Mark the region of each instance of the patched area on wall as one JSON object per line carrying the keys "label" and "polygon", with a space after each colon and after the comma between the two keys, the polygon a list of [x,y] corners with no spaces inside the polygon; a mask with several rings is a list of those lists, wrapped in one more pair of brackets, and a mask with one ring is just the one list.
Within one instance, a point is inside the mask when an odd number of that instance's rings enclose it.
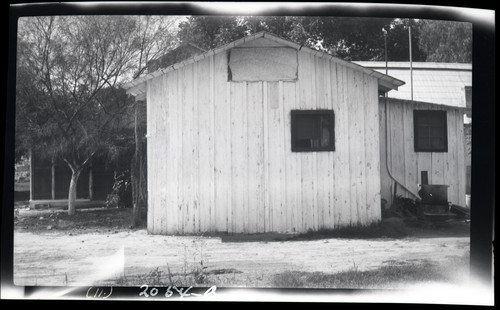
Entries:
{"label": "patched area on wall", "polygon": [[285,46],[264,38],[260,38],[247,44],[231,49],[228,53],[228,64],[229,80],[237,82],[242,81],[292,81],[297,80],[298,61],[297,50],[293,48]]}

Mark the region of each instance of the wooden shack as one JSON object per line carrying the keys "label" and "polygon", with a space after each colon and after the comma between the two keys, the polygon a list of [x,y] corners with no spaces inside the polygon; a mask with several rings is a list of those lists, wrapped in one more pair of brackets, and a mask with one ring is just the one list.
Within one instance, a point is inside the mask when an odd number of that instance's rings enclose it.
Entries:
{"label": "wooden shack", "polygon": [[405,83],[400,80],[280,38],[269,33],[261,32],[144,76],[124,86],[128,93],[147,103],[148,203],[148,232],[155,234],[187,234],[207,232],[250,233],[273,232],[303,232],[320,229],[372,224],[381,220],[380,193],[379,95]]}
{"label": "wooden shack", "polygon": [[465,206],[466,190],[466,174],[465,163],[466,153],[463,118],[465,113],[470,112],[470,108],[392,98],[380,98],[379,108],[380,124],[380,130],[381,196],[391,205],[395,195],[413,199],[419,198],[418,189],[418,184],[448,185],[448,201],[461,206]]}

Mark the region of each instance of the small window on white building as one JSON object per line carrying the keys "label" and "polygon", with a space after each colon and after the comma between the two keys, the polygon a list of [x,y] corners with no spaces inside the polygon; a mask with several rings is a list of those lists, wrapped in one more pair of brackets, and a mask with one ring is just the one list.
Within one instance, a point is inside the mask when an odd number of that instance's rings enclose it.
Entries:
{"label": "small window on white building", "polygon": [[446,111],[430,110],[414,110],[414,148],[415,152],[448,152],[447,129],[447,116]]}
{"label": "small window on white building", "polygon": [[293,110],[291,113],[291,122],[292,152],[308,152],[331,151],[335,151],[334,140],[334,114],[333,110]]}

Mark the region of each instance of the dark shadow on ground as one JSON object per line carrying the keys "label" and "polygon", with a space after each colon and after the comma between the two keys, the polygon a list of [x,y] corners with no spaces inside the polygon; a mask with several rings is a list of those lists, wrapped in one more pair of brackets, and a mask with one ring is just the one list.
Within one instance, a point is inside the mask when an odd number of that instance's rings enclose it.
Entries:
{"label": "dark shadow on ground", "polygon": [[311,230],[305,233],[295,234],[266,233],[256,234],[230,234],[218,235],[223,242],[269,242],[300,241],[317,240],[334,238],[353,239],[388,239],[454,237],[470,237],[470,224],[462,220],[457,220],[446,222],[433,222],[395,218],[383,219],[380,224],[372,225],[365,227],[348,227],[335,230],[329,229]]}
{"label": "dark shadow on ground", "polygon": [[[69,216],[65,210],[45,210],[41,211],[35,210],[25,210],[16,214],[14,221],[15,229],[19,229],[32,232],[57,231],[74,234],[94,232],[100,233],[117,232],[131,229],[132,217],[132,208],[99,208],[97,209],[78,209],[75,215]],[[134,229],[143,229],[146,227],[145,222]]]}
{"label": "dark shadow on ground", "polygon": [[[392,217],[381,220],[379,224],[362,227],[348,227],[334,230],[324,229],[297,234],[268,233],[250,234],[237,233],[233,234],[225,233],[201,233],[192,235],[220,238],[222,242],[266,242],[305,241],[337,238],[350,239],[390,239],[419,238],[470,237],[470,224],[462,220],[457,220],[446,222],[438,222],[420,221],[416,219],[407,219]],[[75,234],[92,232],[105,232],[131,230],[132,208],[96,208],[94,209],[78,209],[74,216],[69,216],[64,209],[60,210],[53,209],[45,210],[23,210],[16,213],[14,224],[16,229],[38,232],[58,230]],[[146,229],[146,223],[144,219],[142,224],[132,229]]]}

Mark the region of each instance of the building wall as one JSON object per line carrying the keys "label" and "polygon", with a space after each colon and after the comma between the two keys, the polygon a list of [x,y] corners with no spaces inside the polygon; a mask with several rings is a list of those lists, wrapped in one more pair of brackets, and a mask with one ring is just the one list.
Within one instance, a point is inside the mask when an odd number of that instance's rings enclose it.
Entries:
{"label": "building wall", "polygon": [[[378,102],[378,79],[299,50],[297,58],[298,68],[297,80],[289,81],[228,81],[227,53],[223,52],[161,75],[147,81],[148,134],[148,232],[153,233],[178,233],[183,234],[218,231],[251,233],[262,232],[304,232],[310,229],[331,228],[353,225],[367,225],[380,220],[380,200]],[[335,113],[335,152],[291,153],[290,114],[291,109],[333,109]]]}
{"label": "building wall", "polygon": [[[428,171],[428,184],[442,184],[449,185],[448,192],[448,200],[455,204],[465,206],[465,190],[466,186],[465,171],[465,155],[463,113],[460,109],[422,102],[413,102],[404,100],[388,99],[386,112],[385,98],[381,98],[379,106],[380,124],[380,136],[381,196],[391,204],[394,191],[394,181],[389,175],[387,167],[395,178],[414,194],[418,195],[418,186],[421,182],[421,171]],[[414,152],[414,135],[413,110],[447,110],[448,152]],[[414,199],[417,197],[398,185],[396,195]],[[386,140],[386,123],[388,131]]]}

